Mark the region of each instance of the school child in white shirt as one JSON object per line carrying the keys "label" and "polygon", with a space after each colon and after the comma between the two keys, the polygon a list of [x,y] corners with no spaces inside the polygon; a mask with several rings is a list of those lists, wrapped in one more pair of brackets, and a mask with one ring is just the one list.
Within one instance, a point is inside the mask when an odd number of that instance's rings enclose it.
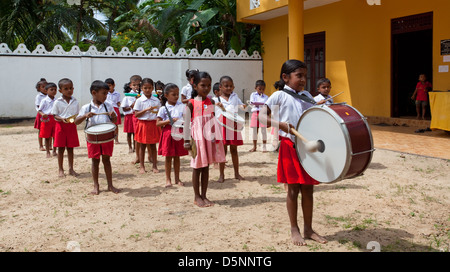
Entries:
{"label": "school child in white shirt", "polygon": [[114,106],[114,108],[117,117],[116,128],[115,134],[116,134],[115,139],[115,143],[119,145],[118,136],[118,131],[119,131],[118,127],[121,123],[120,106],[121,101],[120,98],[120,94],[119,92],[115,90],[115,83],[113,79],[108,77],[105,81],[105,83],[110,87],[109,92],[107,96],[107,101]]}
{"label": "school child in white shirt", "polygon": [[[55,120],[51,112],[55,100],[55,96],[57,92],[57,88],[55,83],[49,82],[45,87],[47,94],[47,96],[41,101],[38,112],[41,117],[41,127],[39,136],[45,140],[47,158],[51,157],[50,151],[52,143],[52,139],[54,139],[55,135]],[[53,156],[57,156],[56,147],[53,147]]]}
{"label": "school child in white shirt", "polygon": [[327,105],[332,104],[333,102],[333,100],[329,94],[331,90],[331,81],[327,78],[322,78],[317,81],[317,90],[319,93],[318,95],[314,97],[315,102],[319,102],[323,100],[330,99],[325,102],[323,102]]}
{"label": "school child in white shirt", "polygon": [[256,91],[250,95],[250,104],[253,104],[250,126],[252,129],[253,148],[248,152],[252,152],[256,151],[257,147],[258,130],[261,128],[262,139],[263,143],[263,152],[266,152],[267,132],[267,126],[261,122],[259,120],[260,107],[268,100],[268,96],[264,94],[265,89],[266,85],[263,80],[256,80],[255,87]]}
{"label": "school child in white shirt", "polygon": [[191,70],[187,69],[185,74],[188,81],[188,82],[181,90],[181,102],[185,104],[191,99],[192,87],[193,82],[195,77],[195,75],[199,73],[199,71],[198,69],[194,70]]}
{"label": "school child in white shirt", "polygon": [[35,129],[38,129],[38,137],[39,149],[40,151],[44,151],[46,150],[43,145],[43,139],[39,136],[40,132],[41,120],[41,116],[38,112],[39,108],[41,102],[47,95],[45,88],[47,82],[45,78],[41,78],[41,79],[36,85],[36,89],[38,93],[35,98],[35,103],[34,103],[37,114],[36,115],[34,126]]}

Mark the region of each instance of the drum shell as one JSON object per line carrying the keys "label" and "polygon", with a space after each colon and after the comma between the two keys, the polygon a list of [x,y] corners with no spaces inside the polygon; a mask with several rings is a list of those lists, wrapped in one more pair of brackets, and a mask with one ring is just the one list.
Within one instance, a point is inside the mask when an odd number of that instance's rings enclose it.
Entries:
{"label": "drum shell", "polygon": [[111,123],[111,127],[107,129],[102,131],[93,131],[89,130],[90,128],[101,125],[103,124],[94,125],[86,129],[85,130],[86,141],[92,144],[97,144],[106,143],[111,141],[114,140],[115,136],[116,125]]}

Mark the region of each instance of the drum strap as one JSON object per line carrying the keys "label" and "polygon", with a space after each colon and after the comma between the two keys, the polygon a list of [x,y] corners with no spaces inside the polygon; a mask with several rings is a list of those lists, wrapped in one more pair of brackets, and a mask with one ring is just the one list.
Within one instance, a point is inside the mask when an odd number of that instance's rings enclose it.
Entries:
{"label": "drum strap", "polygon": [[165,103],[164,106],[166,110],[170,121],[170,125],[172,126],[174,122],[172,117]]}
{"label": "drum strap", "polygon": [[303,94],[300,95],[291,91],[289,91],[285,89],[282,89],[284,90],[280,90],[294,97],[295,98],[301,99],[302,100],[306,102],[314,105],[315,104],[317,103],[312,99]]}
{"label": "drum strap", "polygon": [[[89,122],[89,118],[86,119],[85,129],[87,129],[88,123]],[[103,104],[105,108],[105,112],[108,112],[108,110],[105,103],[103,103]],[[89,106],[89,112],[91,112],[92,107],[90,103]],[[110,121],[112,121],[111,117],[108,115],[107,116],[109,117]]]}

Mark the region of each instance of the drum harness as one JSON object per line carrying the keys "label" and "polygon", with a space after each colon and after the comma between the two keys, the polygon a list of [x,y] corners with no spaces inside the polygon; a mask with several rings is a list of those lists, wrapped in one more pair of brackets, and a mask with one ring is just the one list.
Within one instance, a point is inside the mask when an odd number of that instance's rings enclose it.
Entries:
{"label": "drum harness", "polygon": [[[90,118],[88,118],[86,119],[85,130],[86,130],[88,126],[88,123]],[[105,103],[103,103],[105,110],[105,112],[108,112],[108,110]],[[89,112],[91,112],[92,106],[93,105],[89,104]],[[107,115],[109,118],[112,123],[112,121],[111,116]]]}

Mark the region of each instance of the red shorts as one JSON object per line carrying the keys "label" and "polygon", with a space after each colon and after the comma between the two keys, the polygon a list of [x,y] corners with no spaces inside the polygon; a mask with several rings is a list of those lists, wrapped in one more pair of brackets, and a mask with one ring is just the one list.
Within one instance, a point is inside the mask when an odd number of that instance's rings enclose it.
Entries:
{"label": "red shorts", "polygon": [[55,137],[55,121],[53,115],[48,115],[48,119],[41,121],[41,126],[39,136],[41,138],[46,138]]}
{"label": "red shorts", "polygon": [[40,121],[41,116],[38,112],[35,119],[34,128],[40,130],[41,120]]}
{"label": "red shorts", "polygon": [[126,133],[133,133],[135,132],[133,120],[134,116],[133,114],[127,114],[126,116],[125,114],[124,121],[123,132]]}
{"label": "red shorts", "polygon": [[161,131],[160,127],[156,127],[156,120],[139,120],[138,118],[138,124],[135,131],[135,140],[140,143],[145,144],[155,144],[159,142]]}
{"label": "red shorts", "polygon": [[112,156],[113,152],[114,145],[114,141],[108,141],[110,142],[99,144],[94,144],[87,142],[88,156],[88,158],[91,158],[100,159],[101,154],[102,155],[106,155],[110,157]]}
{"label": "red shorts", "polygon": [[279,136],[281,142],[280,142],[278,163],[277,172],[277,181],[280,183],[296,184],[315,185],[319,184],[319,182],[309,176],[300,163],[298,157],[296,150],[294,147],[294,143],[288,138]]}
{"label": "red shorts", "polygon": [[117,118],[117,120],[115,124],[118,125],[119,125],[123,122],[121,122],[121,118],[120,111],[118,107],[114,107],[114,110],[116,114]]}
{"label": "red shorts", "polygon": [[72,148],[80,146],[79,141],[77,129],[77,126],[73,123],[56,122],[55,127],[55,134],[54,147],[65,147]]}

